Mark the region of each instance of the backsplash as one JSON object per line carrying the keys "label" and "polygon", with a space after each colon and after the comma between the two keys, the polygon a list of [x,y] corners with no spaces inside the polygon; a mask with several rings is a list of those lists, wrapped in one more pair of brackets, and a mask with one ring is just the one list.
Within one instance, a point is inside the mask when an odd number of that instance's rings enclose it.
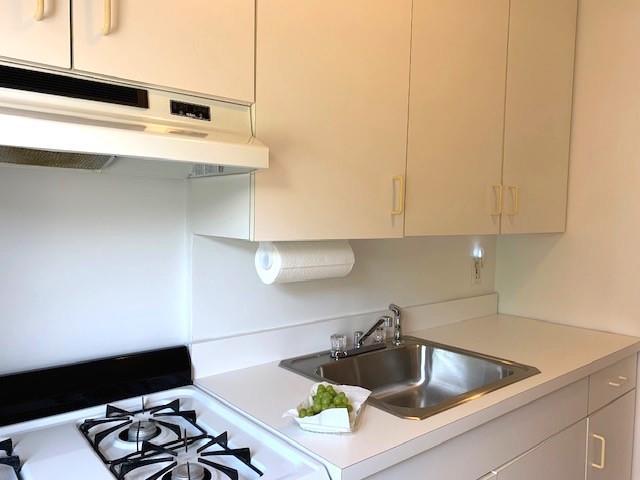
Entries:
{"label": "backsplash", "polygon": [[[192,321],[194,342],[283,327],[385,309],[392,302],[403,306],[418,305],[494,292],[495,254],[496,237],[431,237],[390,240],[362,240],[350,241],[357,259],[352,273],[345,278],[291,284],[265,285],[259,280],[254,267],[254,255],[258,244],[244,241],[195,236],[193,242],[192,287],[193,291]],[[481,284],[472,285],[472,266],[471,253],[475,245],[481,245],[486,252]]]}
{"label": "backsplash", "polygon": [[174,344],[184,344],[187,340],[187,245],[185,239],[185,182],[148,179],[30,167],[0,167],[0,305],[3,345],[0,351],[0,374]]}
{"label": "backsplash", "polygon": [[[0,242],[0,306],[2,314],[4,348],[0,352],[0,374],[171,345],[209,340],[382,310],[392,301],[406,307],[486,294],[494,291],[496,237],[443,237],[351,241],[357,259],[353,272],[346,278],[282,285],[262,285],[254,269],[255,243],[188,235],[186,225],[186,187],[183,181],[38,168],[5,166],[0,169],[0,214],[3,220]],[[471,251],[479,244],[485,249],[485,263],[480,284],[472,284]]]}

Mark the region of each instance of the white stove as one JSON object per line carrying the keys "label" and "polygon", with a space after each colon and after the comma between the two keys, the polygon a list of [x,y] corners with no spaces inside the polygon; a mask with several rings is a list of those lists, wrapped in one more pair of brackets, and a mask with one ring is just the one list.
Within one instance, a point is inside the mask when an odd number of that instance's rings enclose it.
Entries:
{"label": "white stove", "polygon": [[328,479],[328,474],[321,464],[196,387],[187,386],[156,393],[7,426],[0,428],[0,480],[196,480],[251,480],[264,479],[312,480]]}

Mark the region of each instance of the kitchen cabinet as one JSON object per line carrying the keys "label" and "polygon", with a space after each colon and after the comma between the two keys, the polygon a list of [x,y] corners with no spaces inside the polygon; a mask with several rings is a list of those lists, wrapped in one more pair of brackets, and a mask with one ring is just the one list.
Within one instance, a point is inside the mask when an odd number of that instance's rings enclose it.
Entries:
{"label": "kitchen cabinet", "polygon": [[585,419],[552,437],[525,454],[497,470],[495,480],[538,480],[542,478],[549,480],[583,480],[585,475],[585,438],[587,430],[587,420]]}
{"label": "kitchen cabinet", "polygon": [[501,181],[506,59],[509,17],[509,0],[492,0],[485,2],[470,0],[416,0],[414,4],[408,142],[405,235],[494,234],[499,233],[498,187]]}
{"label": "kitchen cabinet", "polygon": [[589,427],[587,465],[587,480],[629,480],[631,476],[634,430],[635,398],[635,389],[634,389],[612,403],[591,415],[589,419]]}
{"label": "kitchen cabinet", "polygon": [[[195,233],[264,240],[302,240],[344,238],[379,238],[402,237],[411,25],[411,0],[354,0],[347,2],[336,0],[259,0],[257,4],[257,35],[255,133],[270,149],[270,167],[243,179],[231,178],[195,179],[191,181],[192,203],[197,211],[191,218]],[[244,211],[240,218],[230,218],[225,211]]]}
{"label": "kitchen cabinet", "polygon": [[250,103],[254,101],[254,54],[255,0],[193,0],[180,5],[170,0],[158,0],[147,2],[104,0],[82,0],[73,3],[73,67],[77,70],[138,82],[157,85]]}
{"label": "kitchen cabinet", "polygon": [[405,228],[406,235],[428,235],[562,232],[565,226],[577,6],[577,0],[493,0],[489,2],[417,0],[414,8],[407,172],[407,190]]}
{"label": "kitchen cabinet", "polygon": [[511,0],[506,95],[503,176],[504,196],[504,207],[501,219],[501,232],[505,234],[559,232],[565,231],[572,104],[573,72],[577,13],[577,0]]}
{"label": "kitchen cabinet", "polygon": [[16,0],[3,3],[0,19],[0,56],[12,60],[17,60],[63,68],[71,68],[71,55],[70,44],[71,40],[70,23],[70,0]]}
{"label": "kitchen cabinet", "polygon": [[341,2],[265,0],[257,2],[257,32],[255,134],[270,147],[270,168],[239,179],[200,179],[192,181],[193,233],[257,240],[314,240],[344,238],[389,238],[406,236],[515,233],[563,231],[565,222],[577,0],[491,0],[487,2],[422,0],[397,2],[388,0]]}
{"label": "kitchen cabinet", "polygon": [[[424,472],[440,480],[478,479],[485,480],[629,480],[631,475],[636,389],[634,381],[629,381],[619,388],[607,389],[603,381],[618,383],[620,375],[635,379],[637,356],[632,355],[589,376],[482,425],[367,478],[371,480],[389,480],[399,478],[423,478]],[[605,397],[609,402],[594,412],[590,407],[597,404]]]}

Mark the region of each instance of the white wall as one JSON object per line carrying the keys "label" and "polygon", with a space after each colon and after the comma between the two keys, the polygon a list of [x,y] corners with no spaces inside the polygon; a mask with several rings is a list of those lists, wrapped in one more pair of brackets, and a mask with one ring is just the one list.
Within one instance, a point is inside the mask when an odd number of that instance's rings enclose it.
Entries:
{"label": "white wall", "polygon": [[50,169],[1,166],[0,171],[0,374],[85,359],[176,344],[187,342],[187,258],[185,228],[185,182],[134,178]]}
{"label": "white wall", "polygon": [[[406,306],[440,301],[494,292],[495,237],[461,237],[415,238],[395,240],[360,240],[351,242],[356,258],[356,264],[351,274],[346,278],[316,281],[296,284],[263,285],[257,276],[254,266],[255,243],[195,236],[193,246],[193,335],[196,342],[238,334],[303,323],[311,321],[385,309],[391,301]],[[471,278],[472,261],[470,256],[473,246],[479,243],[484,247],[487,256],[481,285],[472,285]]]}
{"label": "white wall", "polygon": [[640,29],[640,0],[582,0],[580,9],[575,87],[574,119],[570,173],[567,232],[563,235],[502,237],[498,240],[497,289],[500,294],[500,311],[507,313],[525,315],[603,330],[640,335],[640,52],[638,40]]}
{"label": "white wall", "polygon": [[[498,244],[497,289],[500,295],[500,311],[597,329],[640,336],[640,45],[638,41],[640,29],[640,0],[582,0],[579,15],[573,134],[571,159],[567,233],[563,235],[510,237],[500,238]],[[640,441],[636,441],[634,478],[640,478]],[[636,420],[636,438],[640,438],[640,421]]]}

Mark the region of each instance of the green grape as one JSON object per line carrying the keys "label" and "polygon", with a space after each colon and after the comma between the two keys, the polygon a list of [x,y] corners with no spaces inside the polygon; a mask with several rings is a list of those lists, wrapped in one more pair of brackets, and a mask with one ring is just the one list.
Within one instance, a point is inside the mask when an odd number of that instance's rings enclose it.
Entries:
{"label": "green grape", "polygon": [[321,412],[322,411],[322,407],[320,405],[314,404],[314,406],[312,407],[314,414],[317,414]]}
{"label": "green grape", "polygon": [[346,407],[349,413],[350,412],[354,409],[353,408],[351,404],[347,404]]}
{"label": "green grape", "polygon": [[299,411],[299,417],[303,418],[307,416],[308,416],[308,414],[307,409],[303,408],[302,407]]}
{"label": "green grape", "polygon": [[320,384],[317,389],[316,393],[318,394],[322,393],[326,391],[326,389],[325,385],[321,384]]}
{"label": "green grape", "polygon": [[330,385],[326,387],[326,391],[332,395],[332,396],[336,394],[334,388]]}

